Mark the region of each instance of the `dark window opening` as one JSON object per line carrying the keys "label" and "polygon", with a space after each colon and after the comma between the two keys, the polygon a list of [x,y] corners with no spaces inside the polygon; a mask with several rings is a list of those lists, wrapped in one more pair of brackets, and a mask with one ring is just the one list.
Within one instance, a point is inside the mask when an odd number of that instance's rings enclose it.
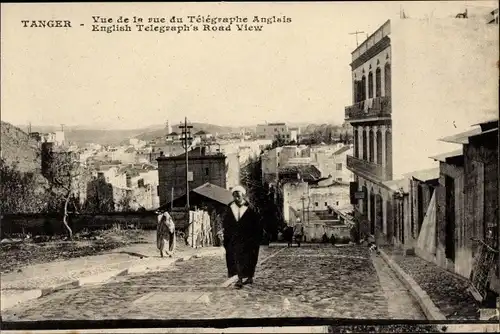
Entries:
{"label": "dark window opening", "polygon": [[420,233],[424,218],[424,207],[423,188],[421,184],[419,184],[417,188],[417,198],[418,222],[418,233]]}
{"label": "dark window opening", "polygon": [[358,131],[356,130],[353,131],[354,149],[354,157],[359,158],[359,146]]}
{"label": "dark window opening", "polygon": [[375,143],[373,142],[375,141],[374,137],[374,133],[371,129],[369,132],[369,160],[370,162],[374,162],[374,147]]}
{"label": "dark window opening", "polygon": [[375,95],[376,97],[380,97],[381,95],[381,69],[379,68],[376,69],[375,80]]}
{"label": "dark window opening", "polygon": [[363,131],[362,134],[362,149],[363,147],[362,158],[363,160],[367,160],[367,135],[366,131]]}
{"label": "dark window opening", "polygon": [[368,76],[368,96],[369,98],[373,98],[373,84],[374,86],[373,78],[373,74],[371,71]]}
{"label": "dark window opening", "polygon": [[366,99],[366,78],[367,77],[363,76],[361,82],[360,88],[360,93],[361,101],[367,100]]}
{"label": "dark window opening", "polygon": [[391,67],[389,63],[388,62],[385,66],[384,70],[385,82],[385,96],[391,96]]}

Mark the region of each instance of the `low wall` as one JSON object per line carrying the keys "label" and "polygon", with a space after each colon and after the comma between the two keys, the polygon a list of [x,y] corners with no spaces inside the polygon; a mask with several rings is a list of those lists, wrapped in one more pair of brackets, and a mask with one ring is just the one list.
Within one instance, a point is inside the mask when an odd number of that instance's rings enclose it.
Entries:
{"label": "low wall", "polygon": [[[157,226],[157,216],[154,212],[149,211],[145,212],[124,212],[89,215],[85,214],[79,215],[70,215],[68,218],[68,223],[74,234],[84,230],[92,230],[107,229],[117,225],[123,228],[137,228],[149,230],[156,230]],[[63,216],[56,214],[17,214],[15,215],[2,215],[0,223],[1,239],[14,234],[49,235],[62,235],[67,233],[63,224]],[[174,221],[177,230],[185,230],[188,226],[187,216],[185,211],[175,210],[170,213]]]}
{"label": "low wall", "polygon": [[[152,212],[132,212],[128,213],[113,213],[93,215],[70,215],[67,222],[75,234],[85,229],[90,230],[104,229],[109,228],[117,224],[124,228],[130,227],[146,229],[156,229],[157,221],[157,216]],[[57,235],[66,234],[62,215],[48,214],[20,214],[18,215],[5,215],[1,217],[1,237],[3,238],[13,234],[50,235]]]}
{"label": "low wall", "polygon": [[330,239],[333,234],[336,238],[343,237],[351,237],[351,228],[345,225],[340,225],[335,221],[311,221],[304,227],[305,231],[306,240],[313,242],[320,242],[325,232]]}

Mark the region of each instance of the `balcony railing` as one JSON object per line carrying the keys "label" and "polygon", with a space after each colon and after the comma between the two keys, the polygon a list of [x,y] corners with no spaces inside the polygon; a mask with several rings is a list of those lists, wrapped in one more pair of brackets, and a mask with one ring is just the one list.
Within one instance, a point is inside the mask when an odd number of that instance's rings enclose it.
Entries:
{"label": "balcony railing", "polygon": [[389,171],[382,166],[365,160],[359,159],[353,156],[347,155],[347,168],[356,174],[380,181],[390,180],[391,178]]}
{"label": "balcony railing", "polygon": [[359,119],[374,118],[383,117],[387,117],[391,115],[391,100],[390,95],[386,97],[378,97],[359,102],[353,105],[345,107],[345,118],[350,120]]}

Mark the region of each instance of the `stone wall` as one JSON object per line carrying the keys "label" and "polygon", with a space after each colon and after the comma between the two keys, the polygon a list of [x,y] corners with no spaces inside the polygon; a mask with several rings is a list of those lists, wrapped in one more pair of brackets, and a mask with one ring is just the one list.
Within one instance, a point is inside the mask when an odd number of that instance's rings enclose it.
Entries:
{"label": "stone wall", "polygon": [[[498,203],[498,139],[492,136],[489,138],[483,138],[483,142],[477,146],[472,139],[469,145],[464,145],[464,154],[465,160],[464,171],[466,176],[464,184],[465,202],[465,210],[464,217],[465,221],[464,232],[468,240],[464,246],[471,250],[471,257],[477,250],[478,243],[469,239],[472,237],[480,239],[484,239],[489,224],[498,241],[499,238]],[[499,270],[497,270],[493,278],[492,286],[495,291],[500,292]],[[500,261],[497,265],[500,266]]]}
{"label": "stone wall", "polygon": [[323,236],[326,232],[328,239],[333,235],[337,238],[342,237],[351,237],[351,230],[347,225],[330,224],[333,222],[320,220],[316,220],[305,224],[304,228],[305,232],[306,240],[309,242],[321,242]]}

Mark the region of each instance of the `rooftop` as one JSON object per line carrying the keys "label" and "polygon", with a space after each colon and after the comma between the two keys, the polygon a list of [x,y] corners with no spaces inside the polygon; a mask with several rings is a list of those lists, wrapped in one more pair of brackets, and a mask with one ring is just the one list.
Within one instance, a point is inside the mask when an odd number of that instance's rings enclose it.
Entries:
{"label": "rooftop", "polygon": [[434,156],[430,157],[432,159],[442,162],[447,162],[447,159],[458,157],[463,155],[463,151],[462,149],[458,149],[450,152],[448,152]]}
{"label": "rooftop", "polygon": [[208,134],[208,132],[201,130],[197,132],[196,131],[195,135],[203,135]]}
{"label": "rooftop", "polygon": [[450,143],[461,144],[468,144],[468,138],[471,136],[476,135],[481,133],[481,127],[480,129],[479,127],[474,129],[463,132],[453,135],[449,136],[439,139],[441,141]]}
{"label": "rooftop", "polygon": [[453,135],[449,136],[439,139],[440,141],[458,144],[469,144],[469,138],[484,134],[493,132],[498,130],[498,118],[490,118],[492,119],[485,120],[479,123],[474,124],[476,127],[470,130]]}
{"label": "rooftop", "polygon": [[352,148],[348,145],[346,145],[344,146],[338,150],[333,153],[333,155],[337,155],[341,154],[350,150]]}
{"label": "rooftop", "polygon": [[391,180],[383,182],[384,185],[388,188],[394,191],[399,191],[401,188],[404,192],[408,192],[409,188],[408,183],[408,179],[406,178],[402,178],[404,179],[392,180]]}
{"label": "rooftop", "polygon": [[[206,150],[205,152],[201,151],[201,148],[195,148],[197,149],[192,149],[188,154],[188,159],[226,159],[227,155],[223,153],[219,152],[210,152],[210,150]],[[157,160],[178,160],[185,159],[186,156],[184,152],[182,154],[174,156],[161,156],[156,159]]]}
{"label": "rooftop", "polygon": [[418,180],[425,182],[439,178],[440,170],[439,168],[432,168],[430,169],[420,170],[411,172],[404,175],[404,177],[412,177]]}
{"label": "rooftop", "polygon": [[139,176],[139,172],[137,169],[130,166],[125,166],[127,167],[122,167],[119,169],[119,173],[122,174],[124,173],[125,174],[130,177],[132,177]]}
{"label": "rooftop", "polygon": [[117,166],[113,165],[102,165],[99,167],[99,171],[105,171],[109,170],[113,168],[117,168]]}
{"label": "rooftop", "polygon": [[316,166],[312,165],[298,165],[294,166],[288,166],[279,168],[279,174],[298,174],[305,180],[314,181],[320,178],[321,177],[321,173]]}
{"label": "rooftop", "polygon": [[488,125],[495,125],[496,122],[496,126],[498,126],[499,118],[498,117],[494,118],[488,119],[478,123],[472,125],[481,125],[479,126]]}
{"label": "rooftop", "polygon": [[[191,190],[190,193],[194,193],[222,204],[227,205],[234,200],[231,192],[228,190],[208,182],[196,188]],[[186,196],[184,193],[173,200],[176,201]],[[170,208],[170,202],[160,207],[161,208]]]}
{"label": "rooftop", "polygon": [[233,201],[233,197],[231,191],[213,184],[207,182],[203,185],[193,189],[193,192],[205,197],[209,198],[218,202],[226,205]]}

